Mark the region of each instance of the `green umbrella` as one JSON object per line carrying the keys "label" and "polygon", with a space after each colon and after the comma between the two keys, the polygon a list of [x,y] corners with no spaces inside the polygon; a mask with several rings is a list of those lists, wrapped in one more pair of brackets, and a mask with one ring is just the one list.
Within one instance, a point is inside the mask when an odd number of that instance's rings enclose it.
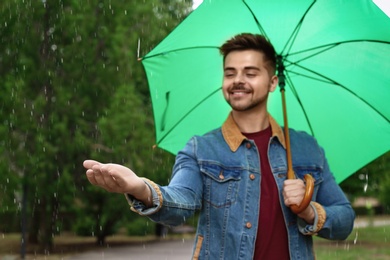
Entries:
{"label": "green umbrella", "polygon": [[[222,60],[218,47],[229,38],[239,33],[246,32],[263,34],[273,43],[283,65],[286,78],[286,97],[289,119],[289,127],[305,131],[314,136],[325,149],[330,166],[339,183],[372,160],[389,151],[390,147],[390,19],[371,0],[246,0],[206,0],[177,27],[156,47],[142,59],[149,83],[156,128],[157,146],[176,154],[194,134],[200,135],[220,126],[226,118],[230,110],[222,95],[221,89],[222,77]],[[269,98],[268,110],[282,126],[283,117],[280,93],[275,91]]]}

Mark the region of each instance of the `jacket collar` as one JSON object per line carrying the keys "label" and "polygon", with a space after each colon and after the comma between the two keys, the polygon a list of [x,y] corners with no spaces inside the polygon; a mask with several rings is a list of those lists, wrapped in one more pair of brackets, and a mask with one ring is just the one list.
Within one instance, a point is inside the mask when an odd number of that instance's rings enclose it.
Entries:
{"label": "jacket collar", "polygon": [[[231,151],[236,152],[243,141],[243,140],[247,139],[241,132],[239,129],[238,125],[236,123],[233,118],[232,113],[230,113],[227,119],[222,126],[222,133],[225,140],[229,146],[231,150]],[[283,147],[286,148],[285,144],[285,140],[282,128],[280,126],[272,116],[268,114],[271,127],[272,131],[272,136],[276,136],[279,140]]]}

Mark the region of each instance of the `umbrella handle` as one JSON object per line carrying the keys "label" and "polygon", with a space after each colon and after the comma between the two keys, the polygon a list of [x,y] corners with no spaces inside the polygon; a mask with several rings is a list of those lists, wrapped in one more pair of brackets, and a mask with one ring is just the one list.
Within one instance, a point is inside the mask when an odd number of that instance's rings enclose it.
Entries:
{"label": "umbrella handle", "polygon": [[[281,90],[282,104],[284,123],[284,129],[286,149],[287,163],[287,179],[295,179],[295,174],[293,170],[292,157],[291,153],[290,140],[288,126],[287,111],[286,107],[285,92],[285,83],[284,66],[280,56],[278,59],[278,69],[279,85]],[[306,184],[306,188],[303,200],[301,202],[299,205],[291,205],[290,208],[296,215],[304,211],[309,205],[311,201],[314,189],[314,178],[310,174],[306,174],[304,177]]]}
{"label": "umbrella handle", "polygon": [[304,211],[309,205],[311,201],[314,189],[314,179],[311,174],[306,174],[304,177],[306,184],[306,188],[303,200],[301,202],[299,205],[291,205],[290,208],[295,214],[298,214]]}
{"label": "umbrella handle", "polygon": [[[281,90],[282,95],[282,99],[284,119],[284,130],[286,145],[287,167],[287,179],[295,179],[295,174],[293,170],[292,157],[290,144],[290,140],[288,128],[288,123],[286,107],[285,100],[284,89]],[[290,208],[295,214],[298,214],[304,211],[309,205],[311,201],[314,189],[314,179],[311,174],[306,174],[304,177],[306,184],[306,188],[303,200],[301,202],[299,205],[291,205]]]}

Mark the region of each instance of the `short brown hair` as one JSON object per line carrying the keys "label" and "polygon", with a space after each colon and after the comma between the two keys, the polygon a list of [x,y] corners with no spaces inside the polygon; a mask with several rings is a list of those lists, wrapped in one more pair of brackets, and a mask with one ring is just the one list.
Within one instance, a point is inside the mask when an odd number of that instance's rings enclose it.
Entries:
{"label": "short brown hair", "polygon": [[266,39],[263,35],[247,33],[243,33],[235,36],[228,40],[219,48],[220,52],[223,56],[223,60],[225,63],[225,58],[230,52],[234,51],[253,50],[258,51],[263,53],[268,64],[270,68],[271,75],[274,75],[276,70],[276,53],[274,48],[270,41]]}

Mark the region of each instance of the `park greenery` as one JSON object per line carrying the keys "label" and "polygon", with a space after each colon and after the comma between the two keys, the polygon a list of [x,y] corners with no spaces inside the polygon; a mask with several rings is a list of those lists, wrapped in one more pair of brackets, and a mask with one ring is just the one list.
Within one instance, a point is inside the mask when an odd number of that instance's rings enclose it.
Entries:
{"label": "park greenery", "polygon": [[[83,160],[92,158],[106,162],[121,163],[134,169],[140,175],[152,179],[161,184],[168,183],[174,157],[155,146],[154,125],[146,77],[141,62],[136,59],[147,53],[190,13],[192,1],[186,0],[110,1],[63,1],[2,0],[0,4],[0,89],[0,142],[0,232],[22,232],[24,227],[28,234],[27,243],[37,245],[43,253],[52,251],[55,236],[68,230],[79,235],[94,236],[97,244],[104,244],[106,238],[126,225],[130,233],[140,234],[153,232],[154,225],[144,227],[140,217],[128,211],[128,205],[122,194],[109,194],[88,184],[82,164]],[[390,204],[390,155],[387,153],[353,175],[341,184],[351,198],[363,195],[378,197],[384,206]],[[128,223],[139,223],[132,226]]]}

